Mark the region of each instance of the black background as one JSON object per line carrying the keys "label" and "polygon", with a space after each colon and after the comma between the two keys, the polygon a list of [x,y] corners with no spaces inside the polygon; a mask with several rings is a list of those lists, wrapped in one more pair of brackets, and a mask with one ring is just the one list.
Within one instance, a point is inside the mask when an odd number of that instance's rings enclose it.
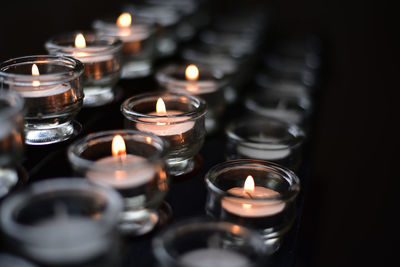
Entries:
{"label": "black background", "polygon": [[[299,266],[347,266],[374,265],[383,266],[396,259],[399,202],[397,196],[399,175],[395,173],[397,169],[399,145],[398,123],[399,119],[397,91],[400,90],[398,83],[399,59],[395,53],[399,46],[394,37],[399,31],[395,22],[397,15],[395,9],[384,2],[346,1],[323,1],[309,0],[301,1],[277,0],[268,2],[273,29],[277,32],[315,32],[321,36],[326,50],[324,78],[319,96],[312,145],[312,165],[301,228]],[[42,44],[51,36],[67,31],[89,29],[93,19],[118,11],[123,1],[73,1],[37,1],[9,1],[1,3],[0,29],[0,60],[21,56],[46,53]],[[226,1],[229,5],[234,5],[234,1]]]}

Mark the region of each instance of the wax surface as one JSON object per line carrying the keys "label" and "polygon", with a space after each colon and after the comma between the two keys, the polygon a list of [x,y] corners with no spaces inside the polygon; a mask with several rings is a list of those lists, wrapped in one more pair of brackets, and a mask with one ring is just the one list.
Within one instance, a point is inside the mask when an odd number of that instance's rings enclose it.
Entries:
{"label": "wax surface", "polygon": [[276,138],[263,136],[255,136],[247,139],[253,140],[255,142],[244,142],[237,145],[237,151],[240,155],[245,156],[250,158],[268,160],[275,160],[282,159],[286,157],[290,154],[290,149],[286,145],[280,144],[274,144],[277,140]]}
{"label": "wax surface", "polygon": [[191,251],[183,255],[179,260],[183,266],[194,267],[245,267],[250,265],[249,260],[245,257],[236,252],[228,250],[215,248],[205,248]]}
{"label": "wax surface", "polygon": [[73,55],[74,58],[79,60],[83,63],[89,64],[87,63],[102,62],[109,61],[113,59],[113,56],[109,54],[103,55],[94,55],[89,52],[74,52]]}
{"label": "wax surface", "polygon": [[[101,183],[106,184],[117,189],[128,189],[132,187],[141,185],[146,183],[152,180],[155,176],[156,172],[152,166],[146,162],[145,158],[139,156],[127,154],[122,162],[119,157],[111,156],[102,158],[96,162],[94,168],[86,173],[86,177],[90,180]],[[105,170],[104,167],[97,171],[96,165],[110,166],[110,168]],[[129,164],[136,167],[129,168]],[[119,166],[122,170],[117,170]],[[138,164],[139,166],[134,166]]]}
{"label": "wax surface", "polygon": [[[12,89],[17,92],[23,97],[28,98],[34,98],[52,96],[58,95],[63,93],[71,89],[71,87],[67,84],[57,84],[55,85],[50,85],[34,87],[35,86],[29,87],[15,86]],[[25,90],[28,89],[29,88],[29,90]]]}
{"label": "wax surface", "polygon": [[285,208],[285,204],[280,201],[276,200],[257,200],[257,198],[266,198],[280,195],[277,191],[264,187],[259,186],[255,186],[254,192],[248,192],[243,189],[243,187],[236,187],[232,188],[226,191],[236,196],[242,197],[243,198],[225,197],[223,198],[221,204],[224,209],[233,214],[244,217],[259,217],[270,216],[276,214],[280,212]]}
{"label": "wax surface", "polygon": [[[190,130],[194,127],[195,121],[185,121],[190,118],[185,116],[183,117],[169,117],[149,118],[145,118],[141,120],[154,123],[152,124],[137,123],[137,128],[138,130],[152,133],[158,136],[164,136],[179,135],[184,133]],[[182,114],[182,112],[174,110],[168,110],[166,115],[173,115]],[[151,115],[159,115],[156,111],[148,114]]]}

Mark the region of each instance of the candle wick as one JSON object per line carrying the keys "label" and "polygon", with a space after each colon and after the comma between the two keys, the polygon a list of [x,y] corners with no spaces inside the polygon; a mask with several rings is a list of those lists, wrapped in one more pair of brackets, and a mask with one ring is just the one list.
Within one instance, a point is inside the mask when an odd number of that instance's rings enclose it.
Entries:
{"label": "candle wick", "polygon": [[244,193],[247,194],[250,199],[254,199],[253,198],[250,192],[249,192],[245,190]]}

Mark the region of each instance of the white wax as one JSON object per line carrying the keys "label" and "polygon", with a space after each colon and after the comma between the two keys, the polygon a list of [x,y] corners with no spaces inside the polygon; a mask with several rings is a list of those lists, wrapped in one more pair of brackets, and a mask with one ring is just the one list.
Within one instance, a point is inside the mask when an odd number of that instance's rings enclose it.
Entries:
{"label": "white wax", "polygon": [[103,55],[96,55],[92,54],[89,52],[80,52],[76,51],[78,52],[74,52],[72,56],[76,59],[77,59],[83,63],[87,63],[102,62],[109,61],[113,59],[113,56],[109,54]]}
{"label": "white wax", "polygon": [[[137,128],[138,130],[152,133],[158,136],[166,136],[179,135],[184,133],[190,130],[194,127],[195,121],[186,121],[190,118],[186,116],[180,117],[169,117],[161,116],[157,118],[145,118],[141,120],[147,122],[152,122],[152,124],[137,123]],[[171,116],[179,114],[182,114],[182,112],[174,110],[168,110],[166,114],[167,116]],[[160,115],[156,112],[153,112],[148,115]]]}
{"label": "white wax", "polygon": [[[127,189],[141,185],[142,185],[150,181],[155,177],[156,171],[150,164],[146,163],[146,159],[143,157],[127,154],[123,159],[119,156],[111,156],[99,159],[95,164],[94,168],[86,173],[86,177],[90,180],[101,183],[106,184],[114,188],[119,189]],[[96,170],[96,165],[100,165],[103,167]],[[110,169],[104,170],[104,166],[110,166]],[[130,165],[135,166],[135,167],[129,168]]]}
{"label": "white wax", "polygon": [[146,39],[150,36],[151,32],[150,30],[146,30],[141,27],[134,26],[126,28],[116,26],[115,31],[116,29],[118,37],[121,41],[126,42],[140,41]]}
{"label": "white wax", "polygon": [[281,119],[281,120],[297,124],[301,122],[302,116],[302,114],[293,110],[284,109],[280,109],[266,108],[259,107],[257,112],[262,115]]}
{"label": "white wax", "polygon": [[224,249],[214,248],[205,248],[191,251],[185,254],[180,257],[179,261],[183,266],[192,267],[245,267],[251,265],[248,259],[240,254],[234,251]]}
{"label": "white wax", "polygon": [[180,80],[182,81],[173,81],[167,84],[167,87],[169,91],[175,92],[188,93],[194,95],[199,95],[206,94],[214,92],[218,89],[218,85],[216,82],[212,81],[194,81],[190,82],[185,80]]}
{"label": "white wax", "polygon": [[57,85],[36,86],[38,87],[31,86],[33,87],[28,87],[16,86],[12,88],[15,91],[19,93],[22,97],[29,98],[37,98],[42,97],[53,96],[61,94],[66,92],[72,88],[67,84],[55,84]]}
{"label": "white wax", "polygon": [[237,144],[237,153],[243,156],[255,159],[272,160],[277,160],[282,159],[286,157],[290,154],[290,150],[287,145],[275,143],[273,142],[278,142],[276,138],[261,135],[259,136],[250,137],[249,140],[253,140],[255,142],[243,142]]}
{"label": "white wax", "polygon": [[227,197],[223,197],[221,204],[224,209],[229,212],[236,215],[243,217],[261,217],[270,216],[276,214],[280,212],[285,208],[285,204],[280,201],[276,200],[257,200],[257,198],[267,198],[279,195],[277,191],[264,187],[259,186],[255,186],[254,192],[249,193],[241,187],[236,187],[232,188],[226,191],[234,195],[243,198]]}

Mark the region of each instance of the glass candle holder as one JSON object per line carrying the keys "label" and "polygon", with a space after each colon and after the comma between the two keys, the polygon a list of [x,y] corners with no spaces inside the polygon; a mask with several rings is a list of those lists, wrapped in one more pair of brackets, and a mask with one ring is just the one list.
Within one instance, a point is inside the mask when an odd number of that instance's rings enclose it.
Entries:
{"label": "glass candle holder", "polygon": [[29,262],[22,258],[15,255],[3,253],[0,253],[0,266],[5,267],[37,267],[37,265],[35,265]]}
{"label": "glass candle holder", "polygon": [[122,69],[121,78],[126,79],[130,79],[144,77],[149,75],[152,73],[155,51],[154,24],[150,24],[147,22],[142,22],[134,17],[132,18],[131,14],[127,13],[123,13],[118,18],[94,21],[93,27],[99,34],[118,38],[123,41],[122,54],[123,65]]}
{"label": "glass candle holder", "polygon": [[300,128],[293,124],[286,123],[280,120],[260,118],[242,118],[244,119],[231,122],[227,127],[226,132],[227,138],[226,159],[241,159],[245,158],[266,160],[275,162],[297,172],[301,164],[302,148],[302,144],[305,138],[305,134]]}
{"label": "glass candle holder", "polygon": [[288,123],[295,124],[304,129],[308,129],[308,124],[312,109],[312,104],[310,98],[303,96],[299,96],[277,91],[267,91],[259,89],[246,95],[244,101],[244,105],[248,113],[261,117],[278,119]]}
{"label": "glass candle holder", "polygon": [[77,141],[70,146],[68,150],[68,156],[73,169],[79,174],[94,182],[102,183],[112,187],[118,191],[122,196],[124,200],[124,208],[119,225],[120,230],[125,234],[140,235],[148,232],[154,228],[158,221],[158,215],[157,210],[162,202],[168,190],[169,180],[165,171],[163,160],[163,155],[165,148],[164,141],[158,137],[150,134],[132,130],[116,130],[114,131],[108,131],[91,134]]}
{"label": "glass candle holder", "polygon": [[178,41],[177,28],[180,20],[180,16],[176,10],[170,7],[166,6],[165,7],[154,5],[145,4],[137,5],[128,4],[124,8],[127,12],[131,14],[135,14],[135,18],[137,18],[142,21],[147,21],[155,24],[155,44],[157,57],[162,58],[174,55],[178,47]]}
{"label": "glass candle holder", "polygon": [[267,256],[267,252],[260,236],[247,228],[227,222],[215,222],[201,218],[193,219],[174,224],[156,236],[153,240],[153,251],[157,259],[161,266],[170,267],[206,267],[210,266],[233,267],[246,267],[265,266]]}
{"label": "glass candle holder", "polygon": [[25,138],[25,143],[33,145],[42,145],[60,142],[69,139],[74,133],[74,128],[72,120],[81,108],[83,100],[83,93],[80,78],[84,70],[83,64],[79,61],[69,57],[45,55],[43,56],[30,56],[17,58],[8,60],[0,64],[0,80],[2,88],[13,90],[20,94],[24,98],[26,111],[24,118]]}
{"label": "glass candle holder", "polygon": [[220,220],[225,220],[240,224],[256,230],[261,234],[266,245],[269,251],[276,251],[279,247],[284,235],[291,228],[296,216],[296,208],[295,201],[300,189],[300,183],[298,177],[291,171],[274,163],[266,161],[245,159],[222,162],[212,167],[205,176],[208,191],[206,203],[206,210],[209,215]]}
{"label": "glass candle holder", "polygon": [[226,105],[224,91],[227,85],[227,81],[222,72],[212,70],[203,65],[183,64],[170,64],[157,71],[156,78],[161,87],[173,93],[189,94],[195,96],[200,97],[206,101],[207,105],[207,113],[205,119],[205,125],[208,135],[218,130],[219,120],[222,116],[225,110]]}
{"label": "glass candle holder", "polygon": [[127,99],[121,106],[122,113],[125,118],[125,124],[127,128],[131,128],[150,133],[161,137],[169,144],[166,155],[166,161],[168,168],[170,174],[175,176],[185,174],[191,172],[195,166],[194,156],[198,153],[203,144],[206,133],[204,123],[204,118],[206,111],[206,103],[201,99],[197,97],[183,94],[161,93],[151,93],[138,95]]}
{"label": "glass candle holder", "polygon": [[22,160],[24,144],[23,129],[23,116],[24,100],[16,93],[12,91],[8,91],[0,90],[0,169],[0,198],[6,195],[10,190],[13,187],[18,183],[18,177],[17,166]]}
{"label": "glass candle holder", "polygon": [[3,201],[0,210],[1,215],[0,220],[2,230],[9,241],[10,247],[15,253],[27,258],[41,266],[116,266],[118,261],[118,232],[116,228],[119,214],[122,209],[122,201],[119,195],[110,188],[90,183],[84,179],[67,177],[41,181],[32,184],[27,188],[9,196]]}
{"label": "glass candle holder", "polygon": [[112,102],[114,98],[113,88],[120,78],[121,56],[122,43],[119,39],[112,37],[101,36],[91,32],[74,32],[56,36],[46,42],[45,47],[50,54],[67,56],[72,57],[80,61],[84,64],[84,72],[82,76],[82,82],[84,94],[84,106],[100,106]]}

